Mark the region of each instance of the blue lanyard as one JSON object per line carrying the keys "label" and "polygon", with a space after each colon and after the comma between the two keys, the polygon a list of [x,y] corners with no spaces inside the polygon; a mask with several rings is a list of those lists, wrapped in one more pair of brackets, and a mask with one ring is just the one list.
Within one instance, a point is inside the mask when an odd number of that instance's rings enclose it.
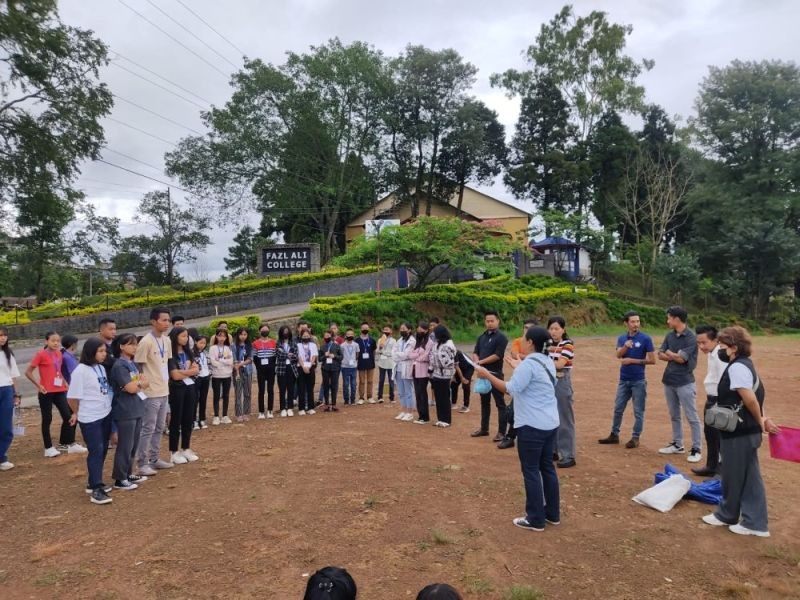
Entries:
{"label": "blue lanyard", "polygon": [[126,366],[131,374],[138,375],[139,373],[138,369],[135,364],[135,363],[124,358],[120,358],[119,360],[123,362]]}
{"label": "blue lanyard", "polygon": [[237,350],[237,361],[239,362],[243,362],[246,356],[246,346],[238,346],[238,344],[236,348]]}
{"label": "blue lanyard", "polygon": [[92,368],[97,376],[97,380],[102,394],[107,395],[109,391],[109,386],[107,377],[105,376],[105,372],[103,367],[95,364]]}
{"label": "blue lanyard", "polygon": [[187,366],[187,361],[186,354],[183,352],[178,355],[178,358],[181,370],[186,370]]}
{"label": "blue lanyard", "polygon": [[151,332],[152,337],[153,337],[156,342],[160,355],[162,359],[162,361],[165,356],[165,346],[164,342],[160,343],[158,338]]}
{"label": "blue lanyard", "polygon": [[366,338],[361,338],[365,346],[365,351],[369,352],[371,344],[370,338],[368,337]]}

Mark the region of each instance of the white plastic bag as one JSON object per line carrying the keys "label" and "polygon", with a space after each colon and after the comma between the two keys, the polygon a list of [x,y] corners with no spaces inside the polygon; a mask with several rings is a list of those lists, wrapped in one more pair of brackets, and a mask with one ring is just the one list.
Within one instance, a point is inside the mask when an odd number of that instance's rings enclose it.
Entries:
{"label": "white plastic bag", "polygon": [[22,415],[21,408],[18,406],[14,407],[13,418],[13,435],[16,437],[25,435],[25,427],[22,420]]}
{"label": "white plastic bag", "polygon": [[645,490],[632,498],[635,502],[662,512],[667,512],[673,508],[677,503],[689,490],[691,485],[690,481],[680,475],[675,474],[655,485]]}

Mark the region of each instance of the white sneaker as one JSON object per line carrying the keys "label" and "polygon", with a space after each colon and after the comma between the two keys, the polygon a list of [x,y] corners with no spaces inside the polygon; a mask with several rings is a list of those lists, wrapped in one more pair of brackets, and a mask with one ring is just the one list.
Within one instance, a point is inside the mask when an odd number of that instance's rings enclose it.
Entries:
{"label": "white sneaker", "polygon": [[232,421],[229,416],[224,416],[223,418],[222,416],[221,423],[224,424],[231,424],[232,422]]}
{"label": "white sneaker", "polygon": [[374,404],[377,402],[372,398],[370,398],[366,401],[370,404]]}
{"label": "white sneaker", "polygon": [[52,447],[51,447],[44,450],[44,457],[48,458],[52,458],[60,456],[61,454],[56,448]]}
{"label": "white sneaker", "polygon": [[268,419],[272,419],[274,418],[273,411],[268,411],[266,415],[267,420]]}
{"label": "white sneaker", "polygon": [[677,444],[674,441],[657,451],[661,454],[670,454],[685,453],[684,447]]}
{"label": "white sneaker", "polygon": [[691,463],[696,463],[702,461],[702,455],[700,450],[696,448],[692,448],[686,460]]}
{"label": "white sneaker", "polygon": [[214,416],[212,420],[212,425],[216,426],[219,425],[220,425],[220,419],[218,416]]}
{"label": "white sneaker", "polygon": [[723,522],[716,517],[713,513],[708,514],[702,517],[702,521],[707,524],[713,526],[728,526],[728,524]]}
{"label": "white sneaker", "polygon": [[363,399],[359,399],[356,403],[358,405],[362,405],[364,404],[364,400]]}
{"label": "white sneaker", "polygon": [[307,412],[308,415],[312,415],[316,414],[316,411],[313,409],[309,409]]}
{"label": "white sneaker", "polygon": [[446,428],[450,427],[450,424],[445,422],[439,421],[438,420],[435,424],[436,427],[442,428]]}
{"label": "white sneaker", "polygon": [[287,412],[287,416],[289,417],[293,417],[294,415],[294,413],[292,409],[288,409]]}
{"label": "white sneaker", "polygon": [[420,419],[418,419],[413,421],[414,424],[418,424],[423,425],[428,424],[428,421]]}
{"label": "white sneaker", "polygon": [[287,417],[287,410],[281,410],[280,413],[280,417]]}
{"label": "white sneaker", "polygon": [[201,429],[207,429],[208,427],[207,422],[205,421],[200,421],[200,425]]}
{"label": "white sneaker", "polygon": [[194,462],[200,459],[199,458],[191,449],[185,449],[181,451],[181,453],[188,462]]}
{"label": "white sneaker", "polygon": [[463,414],[468,413],[470,412],[470,408],[465,406],[462,406],[458,411],[458,412]]}
{"label": "white sneaker", "polygon": [[729,531],[741,535],[751,535],[759,537],[770,537],[770,533],[767,531],[758,531],[750,529],[745,527],[740,524],[729,525]]}
{"label": "white sneaker", "polygon": [[193,427],[193,431],[196,431],[200,429],[200,427],[199,422],[195,421]]}
{"label": "white sneaker", "polygon": [[300,410],[298,413],[299,416],[304,416],[306,415],[306,411],[304,410]]}
{"label": "white sneaker", "polygon": [[395,420],[403,420],[405,416],[406,413],[404,412],[400,412],[395,418]]}
{"label": "white sneaker", "polygon": [[68,454],[88,454],[88,449],[78,443],[74,443],[69,445],[67,451]]}
{"label": "white sneaker", "polygon": [[6,471],[14,468],[15,466],[14,464],[8,461],[7,461],[0,463],[0,471]]}
{"label": "white sneaker", "polygon": [[174,452],[171,456],[171,462],[177,465],[184,464],[188,464],[188,459],[180,452]]}
{"label": "white sneaker", "polygon": [[405,413],[405,415],[403,419],[401,420],[408,422],[413,421],[414,419],[414,415],[411,413]]}
{"label": "white sneaker", "polygon": [[265,413],[261,412],[260,412],[258,416],[258,419],[261,420],[265,419],[266,417]]}

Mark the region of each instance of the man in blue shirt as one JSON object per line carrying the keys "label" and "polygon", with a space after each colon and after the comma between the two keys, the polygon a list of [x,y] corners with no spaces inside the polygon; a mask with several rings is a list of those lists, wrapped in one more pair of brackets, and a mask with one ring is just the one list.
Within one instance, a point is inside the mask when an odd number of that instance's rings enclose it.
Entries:
{"label": "man in blue shirt", "polygon": [[616,395],[611,432],[608,437],[597,440],[601,444],[618,444],[620,430],[625,409],[630,399],[633,398],[633,407],[635,420],[631,439],[626,444],[626,448],[637,448],[643,428],[647,391],[645,372],[645,366],[655,364],[655,350],[651,337],[640,331],[641,323],[639,314],[634,311],[629,311],[624,316],[624,322],[628,331],[617,339],[616,356],[620,363],[620,378]]}

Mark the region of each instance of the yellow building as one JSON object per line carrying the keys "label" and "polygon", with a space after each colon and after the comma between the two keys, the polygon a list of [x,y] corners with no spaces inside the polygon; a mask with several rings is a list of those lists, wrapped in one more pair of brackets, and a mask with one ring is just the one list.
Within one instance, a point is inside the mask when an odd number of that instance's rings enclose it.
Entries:
{"label": "yellow building", "polygon": [[[491,221],[497,224],[498,228],[507,232],[515,237],[522,236],[527,240],[527,231],[531,217],[530,213],[471,188],[465,187],[462,202],[462,219],[482,222]],[[346,239],[348,244],[358,237],[364,235],[366,221],[378,219],[397,219],[403,224],[411,220],[411,205],[409,200],[400,201],[394,191],[378,201],[375,205],[352,220],[346,227]],[[440,217],[455,217],[457,213],[458,192],[455,192],[447,204],[437,203],[432,204],[431,216]],[[420,215],[425,215],[425,201],[421,200],[419,210]]]}

